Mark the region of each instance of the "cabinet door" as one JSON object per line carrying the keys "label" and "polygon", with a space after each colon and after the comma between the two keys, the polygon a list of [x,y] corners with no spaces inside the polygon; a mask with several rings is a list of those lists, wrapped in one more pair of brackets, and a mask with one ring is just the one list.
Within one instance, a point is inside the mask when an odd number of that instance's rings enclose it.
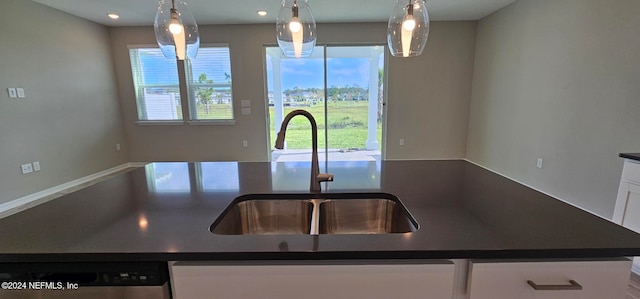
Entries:
{"label": "cabinet door", "polygon": [[[529,262],[494,262],[472,261],[470,266],[469,287],[469,299],[556,299],[560,298],[601,299],[624,299],[630,275],[631,261],[626,259],[611,261]],[[538,289],[534,290],[534,284]]]}
{"label": "cabinet door", "polygon": [[[639,233],[640,231],[630,227],[640,227],[640,214],[625,213],[630,207],[632,211],[638,207],[634,206],[629,207],[630,201],[631,200],[635,199],[636,205],[640,194],[640,162],[634,161],[626,160],[624,164],[622,175],[617,196],[613,219],[614,223],[623,224],[623,217],[630,216],[625,218],[636,218],[631,220],[627,219],[627,224],[626,226]],[[635,223],[630,223],[630,221],[635,221]],[[635,203],[631,202],[632,206]]]}
{"label": "cabinet door", "polygon": [[625,189],[622,190],[623,198],[624,196],[626,202],[621,223],[623,226],[640,233],[640,186],[633,184],[627,184]]}
{"label": "cabinet door", "polygon": [[365,264],[303,264],[271,265],[239,264],[224,264],[205,262],[177,262],[172,267],[172,286],[175,299],[221,298],[246,299],[263,299],[300,298],[311,299],[342,298],[365,298],[369,299],[410,298],[452,299],[454,266],[450,261],[439,263]]}
{"label": "cabinet door", "polygon": [[[632,230],[636,232],[640,233],[640,186],[638,185],[628,183],[624,184],[625,188],[621,188],[620,193],[621,191],[625,203],[622,215],[622,218],[619,223],[623,226]],[[636,257],[633,261],[633,272],[640,272],[640,258]]]}

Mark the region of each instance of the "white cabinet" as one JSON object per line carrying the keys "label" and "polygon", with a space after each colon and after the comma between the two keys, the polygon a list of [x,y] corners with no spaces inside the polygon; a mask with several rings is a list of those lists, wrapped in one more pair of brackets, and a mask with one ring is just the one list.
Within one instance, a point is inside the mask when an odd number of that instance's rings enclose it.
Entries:
{"label": "white cabinet", "polygon": [[[614,212],[613,221],[636,232],[640,233],[640,162],[632,160],[625,160]],[[640,259],[635,257],[633,267],[635,272],[640,273]]]}
{"label": "white cabinet", "polygon": [[320,299],[333,298],[365,298],[370,299],[407,298],[452,299],[454,267],[451,261],[392,261],[388,262],[372,261],[353,261],[349,262],[327,261],[318,261],[308,262],[298,261],[288,263],[248,262],[176,262],[171,266],[172,284],[174,299],[223,298],[241,299],[246,298],[274,299],[289,298]]}
{"label": "white cabinet", "polygon": [[616,260],[596,261],[519,261],[507,262],[475,260],[470,262],[468,290],[469,299],[552,299],[565,298],[596,299],[624,299],[629,281],[631,260],[621,258]]}

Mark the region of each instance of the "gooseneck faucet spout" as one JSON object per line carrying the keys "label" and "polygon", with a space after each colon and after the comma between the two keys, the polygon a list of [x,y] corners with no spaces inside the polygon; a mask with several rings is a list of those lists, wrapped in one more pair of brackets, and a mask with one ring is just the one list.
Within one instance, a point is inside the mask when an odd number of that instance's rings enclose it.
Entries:
{"label": "gooseneck faucet spout", "polygon": [[310,187],[310,191],[316,193],[321,192],[321,182],[329,181],[333,181],[333,175],[331,174],[319,173],[318,153],[317,146],[318,148],[317,135],[317,125],[313,116],[308,112],[304,110],[295,110],[287,114],[282,123],[280,131],[278,133],[275,144],[275,148],[279,149],[283,149],[287,125],[294,116],[299,115],[305,116],[311,122],[312,136],[312,157],[311,164]]}

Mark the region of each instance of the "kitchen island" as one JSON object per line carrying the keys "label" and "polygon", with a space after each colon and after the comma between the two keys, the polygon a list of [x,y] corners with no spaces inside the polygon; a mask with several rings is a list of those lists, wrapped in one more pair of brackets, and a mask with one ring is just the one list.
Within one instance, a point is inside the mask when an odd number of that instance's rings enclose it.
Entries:
{"label": "kitchen island", "polygon": [[464,160],[438,161],[328,162],[321,171],[335,174],[335,182],[328,183],[322,192],[385,192],[397,196],[419,224],[419,229],[411,233],[358,235],[217,235],[209,232],[209,226],[237,196],[245,194],[276,193],[301,193],[308,189],[309,162],[266,163],[260,162],[241,162],[153,163],[0,220],[0,262],[63,262],[80,261],[103,262],[147,261],[346,260],[407,259],[423,260],[514,259],[611,259],[640,255],[640,235],[618,225],[498,175]]}

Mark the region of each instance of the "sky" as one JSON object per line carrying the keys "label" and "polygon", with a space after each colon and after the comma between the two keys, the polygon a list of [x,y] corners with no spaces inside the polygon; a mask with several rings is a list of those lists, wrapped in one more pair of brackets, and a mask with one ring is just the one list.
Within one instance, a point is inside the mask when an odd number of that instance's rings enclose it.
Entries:
{"label": "sky", "polygon": [[[297,86],[301,88],[324,88],[324,63],[322,58],[314,58],[312,59],[289,59],[281,60],[281,66],[283,90],[292,89]],[[327,78],[327,86],[352,86],[357,85],[367,88],[369,79],[369,63],[368,59],[362,58],[343,58],[335,59],[329,58],[327,61],[327,71],[329,75]],[[270,62],[267,67],[270,82],[269,89],[273,90],[271,69]]]}
{"label": "sky", "polygon": [[[196,57],[191,63],[192,67],[193,79],[197,81],[200,74],[204,73],[207,74],[207,79],[211,79],[216,83],[228,83],[224,73],[231,74],[230,59],[228,48],[200,48]],[[140,59],[145,71],[143,75],[145,84],[178,84],[177,64],[175,59],[166,59],[159,49],[144,50],[140,50]]]}
{"label": "sky", "polygon": [[[324,88],[324,63],[322,58],[305,58],[301,59],[281,59],[281,66],[283,91],[297,87],[304,89],[309,88]],[[338,87],[353,86],[357,85],[363,88],[368,88],[370,72],[370,63],[368,58],[327,58],[327,87]],[[231,74],[231,66],[229,60],[229,48],[200,48],[196,59],[192,60],[192,69],[194,80],[198,80],[198,76],[203,73],[207,74],[207,79],[211,79],[216,83],[228,83],[224,73]],[[168,59],[163,56],[159,49],[140,50],[140,57],[144,70],[144,83],[149,84],[178,84],[176,59]],[[269,55],[267,55],[266,67],[269,92],[273,90],[273,73],[271,60]],[[379,68],[383,67],[383,60],[381,58]],[[262,71],[263,67],[256,67],[256,71]]]}
{"label": "sky", "polygon": [[[303,89],[308,88],[324,88],[324,67],[322,58],[305,58],[301,59],[281,59],[282,86],[282,90],[292,89],[297,86]],[[370,63],[368,58],[327,58],[327,86],[330,87],[334,86],[338,87],[353,86],[357,85],[366,89],[369,85],[370,67]],[[266,66],[269,92],[273,90],[273,69],[270,57],[267,54],[267,64]],[[384,63],[383,59],[380,59],[379,69],[383,67]]]}

